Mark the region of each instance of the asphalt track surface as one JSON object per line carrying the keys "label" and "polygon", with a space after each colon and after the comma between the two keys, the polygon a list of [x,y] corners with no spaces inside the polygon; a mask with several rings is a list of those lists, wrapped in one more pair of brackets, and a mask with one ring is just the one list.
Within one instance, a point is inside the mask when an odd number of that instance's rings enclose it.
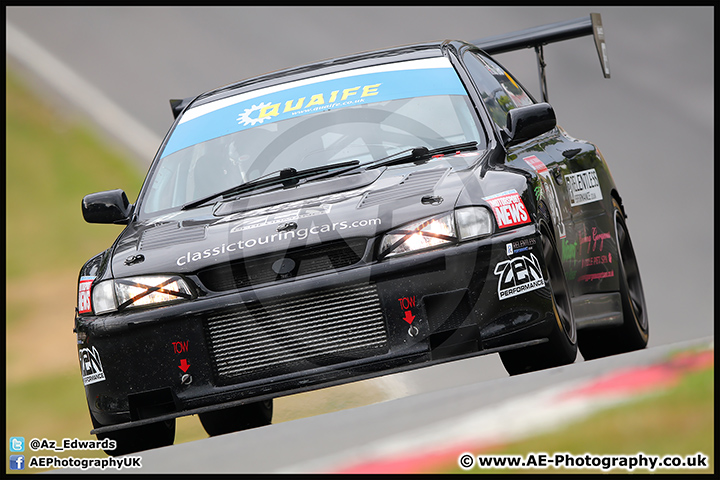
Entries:
{"label": "asphalt track surface", "polygon": [[[185,97],[258,74],[337,56],[384,47],[451,38],[469,40],[601,12],[605,30],[612,79],[604,79],[590,36],[545,46],[549,98],[561,125],[574,137],[598,144],[608,162],[629,214],[628,222],[642,274],[651,327],[649,348],[645,351],[576,365],[508,379],[496,354],[391,376],[380,382],[397,400],[275,425],[263,429],[189,443],[144,453],[144,471],[274,471],[361,444],[370,438],[466,409],[466,402],[499,402],[522,393],[620,365],[649,362],[679,342],[705,339],[714,335],[714,162],[714,92],[713,9],[709,7],[599,7],[507,8],[493,7],[437,8],[432,7],[364,8],[47,8],[7,7],[7,24],[22,32],[121,109],[147,134],[142,138],[119,134],[124,126],[105,129],[145,166],[173,120],[167,99]],[[498,59],[539,99],[537,68],[532,50],[499,55]],[[53,96],[55,89],[28,69],[26,74],[41,91]],[[22,58],[13,57],[13,64],[25,69]]]}

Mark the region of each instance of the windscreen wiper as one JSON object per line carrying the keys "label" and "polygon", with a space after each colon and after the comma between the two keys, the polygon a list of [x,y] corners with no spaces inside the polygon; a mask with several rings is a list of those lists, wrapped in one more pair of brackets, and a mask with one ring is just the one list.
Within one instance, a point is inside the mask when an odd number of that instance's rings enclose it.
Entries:
{"label": "windscreen wiper", "polygon": [[354,168],[358,166],[360,162],[356,159],[351,161],[315,167],[297,171],[295,168],[288,168],[272,172],[255,179],[194,201],[188,203],[182,206],[180,210],[189,210],[198,207],[219,197],[228,197],[238,195],[250,191],[265,187],[275,186],[281,184],[285,188],[289,188],[297,185],[303,177],[308,181],[312,180],[313,176],[323,177],[328,172],[338,169],[344,169],[350,167]]}
{"label": "windscreen wiper", "polygon": [[360,167],[365,166],[367,170],[386,166],[404,163],[413,162],[417,164],[421,164],[436,156],[442,156],[446,154],[463,151],[473,150],[477,148],[478,143],[473,141],[430,149],[424,146],[417,147],[404,150],[383,158],[358,166]]}

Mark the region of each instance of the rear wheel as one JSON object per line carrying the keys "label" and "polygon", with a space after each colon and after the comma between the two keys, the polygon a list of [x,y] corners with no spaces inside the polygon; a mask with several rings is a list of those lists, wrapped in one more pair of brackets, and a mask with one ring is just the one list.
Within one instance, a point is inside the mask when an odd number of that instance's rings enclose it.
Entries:
{"label": "rear wheel", "polygon": [[545,225],[541,224],[540,242],[547,272],[548,283],[550,287],[553,311],[555,319],[547,343],[500,353],[500,357],[506,370],[510,375],[514,375],[573,363],[577,355],[577,334],[574,319],[570,294],[560,257]]}
{"label": "rear wheel", "polygon": [[632,244],[623,214],[617,201],[613,199],[618,264],[617,271],[620,283],[620,292],[622,300],[623,324],[616,327],[583,330],[579,332],[579,347],[583,357],[587,360],[642,349],[646,347],[649,335],[649,324],[647,316],[644,292],[637,262]]}
{"label": "rear wheel", "polygon": [[[176,426],[176,419],[170,420],[98,434],[97,435],[98,440],[110,439],[116,441],[116,448],[111,450],[104,450],[108,455],[117,456],[172,445],[174,442]],[[91,410],[90,414],[94,429],[102,426],[94,417]]]}
{"label": "rear wheel", "polygon": [[258,402],[199,414],[199,417],[205,431],[211,436],[216,436],[271,424],[273,409],[273,400],[266,401]]}

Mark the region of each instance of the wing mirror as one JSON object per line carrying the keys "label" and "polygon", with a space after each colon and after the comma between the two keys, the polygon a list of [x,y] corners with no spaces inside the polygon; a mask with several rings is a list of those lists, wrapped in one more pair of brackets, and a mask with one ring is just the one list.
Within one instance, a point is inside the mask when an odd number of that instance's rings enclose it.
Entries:
{"label": "wing mirror", "polygon": [[106,191],[90,194],[85,196],[82,201],[82,211],[84,219],[88,223],[111,224],[128,224],[130,215],[133,207],[129,202],[124,190],[117,189],[115,190]]}
{"label": "wing mirror", "polygon": [[549,131],[556,127],[556,118],[552,106],[547,103],[538,103],[536,104],[520,107],[508,111],[507,116],[507,128],[503,133],[503,140],[506,147],[509,147],[531,139]]}

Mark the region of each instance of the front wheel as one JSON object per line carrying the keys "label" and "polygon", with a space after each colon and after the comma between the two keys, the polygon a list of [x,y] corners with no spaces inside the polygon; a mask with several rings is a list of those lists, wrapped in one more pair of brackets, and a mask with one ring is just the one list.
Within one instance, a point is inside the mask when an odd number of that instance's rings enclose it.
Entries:
{"label": "front wheel", "polygon": [[541,224],[540,242],[547,271],[548,283],[550,287],[554,320],[551,332],[546,343],[500,353],[500,357],[506,370],[510,375],[514,375],[573,363],[577,355],[577,336],[570,294],[560,257],[546,227]]}
{"label": "front wheel", "polygon": [[216,436],[271,424],[273,409],[273,400],[266,401],[258,402],[199,414],[200,421],[206,432],[211,436]]}
{"label": "front wheel", "polygon": [[628,352],[645,348],[649,337],[649,325],[646,308],[644,293],[636,257],[622,211],[617,201],[613,198],[616,243],[618,252],[618,263],[617,272],[619,276],[623,315],[623,324],[616,327],[581,330],[579,334],[579,347],[583,357],[587,360]]}

